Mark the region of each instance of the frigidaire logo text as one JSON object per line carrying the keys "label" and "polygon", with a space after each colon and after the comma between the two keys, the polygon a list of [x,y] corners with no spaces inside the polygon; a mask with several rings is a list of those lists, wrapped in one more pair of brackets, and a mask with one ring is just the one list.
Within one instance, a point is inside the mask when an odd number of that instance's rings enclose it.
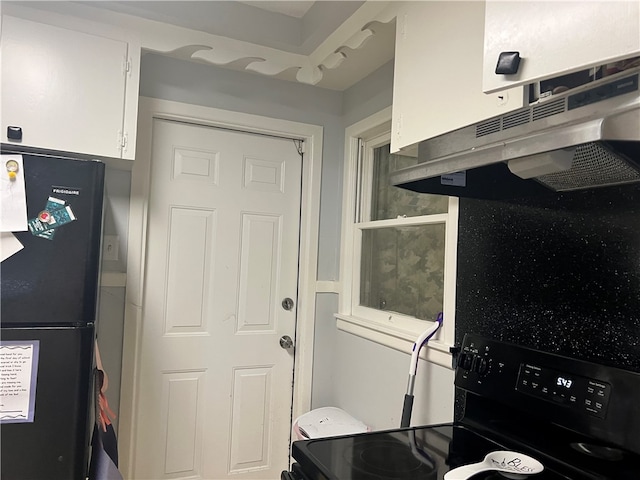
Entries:
{"label": "frigidaire logo text", "polygon": [[78,189],[74,189],[62,187],[53,187],[52,190],[53,193],[69,195],[74,195],[79,196],[80,194],[80,190]]}

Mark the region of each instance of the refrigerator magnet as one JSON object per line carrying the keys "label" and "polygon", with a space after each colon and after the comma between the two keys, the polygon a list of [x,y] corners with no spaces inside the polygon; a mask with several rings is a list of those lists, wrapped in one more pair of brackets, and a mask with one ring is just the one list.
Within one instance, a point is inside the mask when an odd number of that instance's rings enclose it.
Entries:
{"label": "refrigerator magnet", "polygon": [[48,224],[51,223],[52,219],[53,218],[48,210],[44,210],[39,213],[37,217],[40,222]]}
{"label": "refrigerator magnet", "polygon": [[[47,201],[45,208],[38,217],[40,221],[48,224],[52,218],[50,212],[66,206],[66,201],[50,196]],[[38,233],[34,233],[36,236],[50,240],[54,238],[56,231],[55,229],[50,229],[48,230],[44,230]]]}
{"label": "refrigerator magnet", "polygon": [[8,160],[6,163],[6,167],[8,174],[8,176],[11,181],[15,181],[17,177],[17,173],[19,170],[19,165],[17,161],[15,160]]}
{"label": "refrigerator magnet", "polygon": [[69,205],[66,205],[60,208],[49,210],[44,210],[39,213],[37,217],[29,220],[28,225],[29,229],[34,236],[41,236],[48,239],[52,238],[51,234],[44,235],[40,235],[44,232],[58,228],[66,224],[76,220],[75,214]]}
{"label": "refrigerator magnet", "polygon": [[24,165],[22,155],[6,154],[2,154],[2,162],[5,166],[6,170],[6,175],[0,175],[0,232],[16,232],[28,230],[27,219],[26,190],[24,175]]}

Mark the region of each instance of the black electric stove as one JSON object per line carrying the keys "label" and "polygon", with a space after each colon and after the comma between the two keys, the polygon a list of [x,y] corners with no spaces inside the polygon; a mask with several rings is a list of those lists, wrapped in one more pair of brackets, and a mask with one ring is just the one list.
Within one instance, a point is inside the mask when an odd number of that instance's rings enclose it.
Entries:
{"label": "black electric stove", "polygon": [[[534,480],[640,480],[640,374],[485,339],[474,335],[467,335],[457,362],[456,387],[465,391],[465,412],[461,421],[447,424],[416,427],[294,442],[292,452],[295,461],[290,472],[283,472],[282,480],[443,480],[445,473],[456,467],[482,461],[487,453],[500,450],[511,450],[534,457],[544,465],[544,471],[526,478]],[[483,472],[473,476],[473,480],[501,480],[507,478],[496,472]]]}

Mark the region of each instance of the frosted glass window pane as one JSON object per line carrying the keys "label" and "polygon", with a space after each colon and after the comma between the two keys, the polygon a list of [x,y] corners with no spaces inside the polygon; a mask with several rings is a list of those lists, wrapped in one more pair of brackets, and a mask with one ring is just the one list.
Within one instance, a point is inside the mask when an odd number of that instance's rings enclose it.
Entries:
{"label": "frosted glass window pane", "polygon": [[417,164],[417,158],[390,154],[390,144],[375,149],[374,153],[371,206],[371,221],[396,218],[403,215],[408,217],[433,214],[446,213],[448,209],[448,196],[417,193],[391,185],[389,179],[390,173],[398,169]]}
{"label": "frosted glass window pane", "polygon": [[425,225],[372,229],[363,231],[362,239],[360,305],[380,310],[401,313],[421,319],[433,320],[443,307],[445,224],[429,224]]}

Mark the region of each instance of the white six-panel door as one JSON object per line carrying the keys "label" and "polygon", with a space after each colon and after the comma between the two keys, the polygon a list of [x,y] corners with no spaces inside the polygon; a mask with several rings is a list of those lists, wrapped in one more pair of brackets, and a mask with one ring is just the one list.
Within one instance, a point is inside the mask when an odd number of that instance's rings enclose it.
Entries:
{"label": "white six-panel door", "polygon": [[[137,410],[134,419],[135,427],[134,479],[196,478],[217,479],[277,479],[288,463],[293,374],[293,351],[281,348],[278,340],[285,335],[295,338],[295,324],[300,207],[301,159],[293,141],[158,119],[153,121],[153,134],[146,265]],[[294,306],[290,311],[283,308],[282,299],[292,298]]]}

